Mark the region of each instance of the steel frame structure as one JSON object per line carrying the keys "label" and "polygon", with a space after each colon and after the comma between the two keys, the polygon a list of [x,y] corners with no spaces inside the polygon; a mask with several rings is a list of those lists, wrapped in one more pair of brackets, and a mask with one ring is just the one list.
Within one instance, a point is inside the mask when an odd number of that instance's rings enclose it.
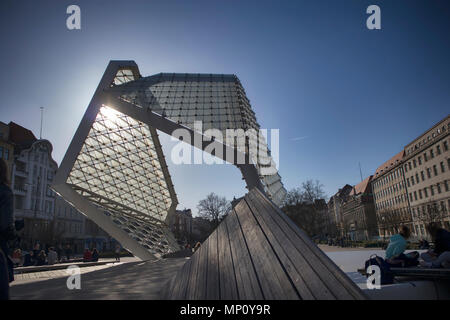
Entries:
{"label": "steel frame structure", "polygon": [[[146,87],[150,80],[157,84],[161,79],[161,74],[156,82],[154,76],[143,78],[140,74],[138,67],[134,61],[110,61],[108,66],[101,80],[73,138],[56,175],[52,188],[135,255],[143,260],[152,260],[165,253],[176,251],[179,247],[167,226],[173,217],[178,201],[164,157],[158,137],[157,130],[172,136],[175,130],[184,129],[191,137],[191,141],[202,141],[201,149],[227,162],[227,155],[233,154],[235,159],[246,159],[244,164],[235,164],[240,170],[249,190],[255,187],[268,195],[278,206],[286,194],[278,174],[267,177],[262,176],[259,166],[253,163],[248,154],[220,141],[205,137],[203,133],[195,131],[191,125],[170,118],[163,109],[154,108],[160,104],[152,94],[149,99]],[[250,123],[250,127],[259,128],[255,116],[247,111],[250,115],[242,114],[244,126]],[[222,155],[214,154],[208,147],[212,144],[223,150]],[[236,76],[228,77],[225,81],[239,81]],[[123,93],[135,95],[132,99]],[[248,99],[244,102],[249,106]]]}

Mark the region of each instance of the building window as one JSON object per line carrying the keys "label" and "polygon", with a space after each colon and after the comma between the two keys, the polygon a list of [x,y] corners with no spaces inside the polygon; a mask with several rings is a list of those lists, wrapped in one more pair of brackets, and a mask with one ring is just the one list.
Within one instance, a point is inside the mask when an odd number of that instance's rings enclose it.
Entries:
{"label": "building window", "polygon": [[410,187],[410,180],[411,179],[407,178],[407,186]]}
{"label": "building window", "polygon": [[448,145],[447,141],[445,141],[443,142],[444,150],[444,151],[448,151]]}
{"label": "building window", "polygon": [[436,165],[433,165],[433,167],[434,175],[437,176],[438,174],[437,168]]}
{"label": "building window", "polygon": [[419,176],[417,172],[416,175],[416,183],[419,183]]}
{"label": "building window", "polygon": [[433,158],[434,158],[434,153],[433,149],[430,149],[430,157]]}
{"label": "building window", "polygon": [[424,191],[425,198],[429,197],[428,196],[427,188],[425,186]]}
{"label": "building window", "polygon": [[440,195],[441,192],[441,187],[439,183],[437,185],[437,190]]}
{"label": "building window", "polygon": [[430,190],[431,196],[434,196],[434,189],[432,184],[430,187]]}
{"label": "building window", "polygon": [[440,162],[441,170],[442,174],[443,172],[444,174],[445,170],[444,162]]}
{"label": "building window", "polygon": [[449,191],[448,181],[446,180],[444,181],[445,191]]}
{"label": "building window", "polygon": [[411,162],[408,162],[409,168],[409,170],[412,170]]}
{"label": "building window", "polygon": [[419,190],[419,198],[422,199],[422,190]]}
{"label": "building window", "polygon": [[417,201],[418,200],[417,193],[418,192],[414,191],[414,199]]}
{"label": "building window", "polygon": [[408,172],[407,164],[406,163],[404,167],[406,173],[407,172]]}
{"label": "building window", "polygon": [[417,159],[413,159],[413,166],[415,169],[417,165],[416,160]]}
{"label": "building window", "polygon": [[411,184],[414,185],[415,184],[414,181],[414,176],[411,176]]}
{"label": "building window", "polygon": [[441,153],[440,145],[437,145],[436,147],[437,151],[437,155],[440,155]]}
{"label": "building window", "polygon": [[420,155],[418,158],[418,162],[420,166],[422,163],[422,159]]}
{"label": "building window", "polygon": [[424,158],[425,163],[428,159],[427,156],[427,154],[426,153],[423,154]]}
{"label": "building window", "polygon": [[425,179],[424,173],[425,172],[421,171],[421,176],[423,182]]}

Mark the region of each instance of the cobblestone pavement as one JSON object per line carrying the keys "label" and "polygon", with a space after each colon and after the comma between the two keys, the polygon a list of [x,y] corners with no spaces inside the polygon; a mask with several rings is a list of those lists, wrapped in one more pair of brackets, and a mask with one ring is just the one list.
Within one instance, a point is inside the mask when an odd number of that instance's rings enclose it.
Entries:
{"label": "cobblestone pavement", "polygon": [[187,258],[174,258],[150,262],[135,261],[128,261],[121,259],[124,263],[81,268],[81,289],[68,290],[66,283],[68,275],[65,270],[46,271],[33,274],[16,275],[17,280],[13,282],[10,291],[11,299],[38,300],[59,300],[63,299],[86,300],[134,299],[162,299],[161,293],[168,281],[172,278],[185,262]]}

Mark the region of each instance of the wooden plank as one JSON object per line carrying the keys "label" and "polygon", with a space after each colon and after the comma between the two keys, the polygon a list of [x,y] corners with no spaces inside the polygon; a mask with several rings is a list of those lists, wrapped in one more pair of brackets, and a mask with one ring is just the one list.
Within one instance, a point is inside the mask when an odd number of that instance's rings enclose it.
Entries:
{"label": "wooden plank", "polygon": [[231,256],[228,234],[225,223],[221,223],[218,228],[218,246],[219,266],[220,288],[220,298],[223,300],[234,300],[239,298],[236,285],[236,281],[232,257]]}
{"label": "wooden plank", "polygon": [[199,266],[199,261],[200,261],[199,257],[201,253],[199,250],[191,256],[191,269],[189,273],[189,277],[187,285],[186,298],[187,300],[194,299],[194,298],[196,294],[196,291],[199,286],[197,279],[199,276],[198,268]]}
{"label": "wooden plank", "polygon": [[275,206],[259,190],[255,189],[248,193],[228,216],[210,236],[200,249],[196,252],[177,275],[172,285],[172,294],[174,299],[342,299],[366,299],[365,295],[289,218]]}
{"label": "wooden plank", "polygon": [[240,299],[245,300],[255,299],[260,300],[264,299],[264,298],[255,269],[248,250],[245,243],[241,228],[237,219],[236,213],[232,212],[225,220],[229,234],[231,248],[231,252],[233,257],[238,291]]}
{"label": "wooden plank", "polygon": [[305,258],[314,268],[317,273],[322,279],[328,283],[328,287],[338,299],[366,299],[366,297],[353,281],[345,275],[341,269],[316,246],[300,228],[296,225],[280,210],[276,207],[257,189],[253,189],[247,196],[251,199],[258,198],[268,210],[271,216],[283,230],[286,230],[286,235],[296,247],[298,252],[302,253]]}
{"label": "wooden plank", "polygon": [[183,269],[178,273],[177,278],[178,276],[177,282],[179,282],[179,288],[176,292],[174,296],[174,299],[178,300],[182,300],[186,299],[186,294],[188,285],[188,281],[190,277],[190,273],[192,264],[192,258],[190,258],[183,267]]}
{"label": "wooden plank", "polygon": [[199,253],[198,260],[199,258],[198,269],[198,277],[197,275],[198,286],[195,294],[194,299],[198,300],[202,300],[206,299],[207,279],[207,269],[209,245],[209,239],[207,239],[197,251]]}
{"label": "wooden plank", "polygon": [[286,272],[297,289],[302,299],[334,299],[335,297],[330,291],[308,262],[289,240],[284,231],[271,219],[270,215],[263,206],[261,202],[256,200],[248,201],[247,203],[261,227],[278,257]]}
{"label": "wooden plank", "polygon": [[212,233],[208,239],[209,241],[208,250],[207,273],[207,286],[206,299],[217,300],[220,298],[220,288],[218,268],[219,266],[218,262],[217,239],[217,230]]}
{"label": "wooden plank", "polygon": [[265,298],[270,300],[283,299],[299,299],[299,296],[293,287],[264,235],[256,222],[245,201],[241,201],[236,205],[235,210],[243,232],[251,256],[254,262],[256,271],[261,280],[261,285]]}

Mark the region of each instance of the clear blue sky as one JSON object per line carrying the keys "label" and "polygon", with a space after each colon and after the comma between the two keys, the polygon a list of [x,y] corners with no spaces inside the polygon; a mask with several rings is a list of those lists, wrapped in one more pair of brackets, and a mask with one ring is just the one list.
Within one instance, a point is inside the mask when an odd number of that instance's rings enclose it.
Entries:
{"label": "clear blue sky", "polygon": [[[406,144],[450,112],[450,1],[365,1],[361,0],[331,1],[251,1],[239,0],[124,1],[100,0],[78,1],[49,1],[1,0],[0,5],[0,31],[2,47],[0,51],[1,77],[0,122],[14,121],[39,133],[39,106],[45,106],[44,137],[53,143],[55,161],[60,162],[109,60],[114,59],[136,60],[143,76],[163,72],[236,73],[243,84],[262,128],[280,128],[280,173],[287,188],[291,189],[307,179],[318,179],[323,183],[328,197],[345,183],[354,184],[360,181],[358,161],[365,176],[373,173],[376,167],[401,150]],[[242,195],[244,191],[239,171],[231,166],[177,167],[169,163],[181,205],[195,209],[197,202],[212,190],[229,198]],[[82,31],[69,31],[66,27],[66,9],[71,3],[81,6]],[[366,28],[366,9],[371,3],[381,6],[382,30],[371,31]]]}

